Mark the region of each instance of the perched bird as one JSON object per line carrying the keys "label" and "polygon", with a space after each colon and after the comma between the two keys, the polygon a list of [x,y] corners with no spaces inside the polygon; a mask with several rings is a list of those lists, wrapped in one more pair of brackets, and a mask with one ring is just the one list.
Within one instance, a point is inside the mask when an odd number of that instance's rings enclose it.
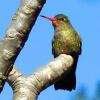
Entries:
{"label": "perched bird", "polygon": [[81,53],[81,45],[82,45],[80,36],[79,35],[75,30],[68,19],[68,17],[63,14],[59,14],[57,15],[53,18],[52,18],[45,16],[40,15],[42,16],[40,17],[43,17],[51,21],[52,21],[52,25],[54,26],[54,33],[55,31],[54,37],[52,43],[52,52],[55,58],[56,57],[60,55],[60,54],[64,54],[71,55],[74,59],[74,64],[73,64],[69,73],[65,73],[65,74],[61,80],[57,81],[54,85],[54,86],[56,90],[60,89],[67,90],[71,91],[71,90],[76,88],[76,77],[75,73],[77,64],[78,58]]}

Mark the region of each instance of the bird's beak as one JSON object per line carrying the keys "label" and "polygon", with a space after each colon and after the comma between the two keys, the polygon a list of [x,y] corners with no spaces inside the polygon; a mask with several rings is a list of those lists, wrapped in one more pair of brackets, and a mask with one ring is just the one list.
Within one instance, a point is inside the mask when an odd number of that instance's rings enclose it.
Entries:
{"label": "bird's beak", "polygon": [[47,16],[40,15],[40,16],[49,20],[52,21],[53,25],[56,26],[58,25],[58,21],[57,18],[51,18]]}

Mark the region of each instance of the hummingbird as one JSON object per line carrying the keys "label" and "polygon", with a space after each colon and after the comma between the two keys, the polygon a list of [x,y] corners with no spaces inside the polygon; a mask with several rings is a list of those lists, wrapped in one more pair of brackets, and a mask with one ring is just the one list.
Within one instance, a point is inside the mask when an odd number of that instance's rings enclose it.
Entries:
{"label": "hummingbird", "polygon": [[49,18],[51,17],[41,15],[41,17],[45,18],[52,22],[52,24],[54,28],[54,36],[52,42],[52,53],[54,56],[54,58],[58,57],[60,54],[64,54],[71,55],[73,57],[74,61],[73,65],[71,66],[71,70],[67,73],[65,73],[63,77],[54,84],[55,90],[62,89],[62,90],[66,90],[70,91],[75,90],[76,86],[76,71],[77,63],[79,56],[81,53],[81,48],[82,44],[80,36],[76,31],[70,22],[67,16],[63,14],[59,14],[57,15],[53,18]]}

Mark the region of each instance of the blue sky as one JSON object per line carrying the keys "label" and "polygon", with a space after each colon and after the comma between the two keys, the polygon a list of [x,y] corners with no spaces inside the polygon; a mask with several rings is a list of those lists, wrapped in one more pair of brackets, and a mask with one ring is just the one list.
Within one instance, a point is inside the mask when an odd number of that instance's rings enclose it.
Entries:
{"label": "blue sky", "polygon": [[[77,86],[76,90],[71,93],[66,91],[55,91],[52,85],[51,87],[50,87],[41,93],[38,100],[65,100],[69,97],[70,97],[72,93],[76,92],[80,86],[85,86],[87,90],[87,92],[91,95],[93,95],[97,82],[100,80],[100,63],[99,59],[100,45],[99,47],[100,39],[100,20],[99,22],[100,14],[100,0],[66,0],[60,1],[62,0],[57,0],[51,1],[53,0],[47,0],[47,1],[44,7],[41,12],[42,15],[47,15],[51,17],[53,17],[57,14],[62,13],[67,15],[75,29],[79,32],[82,38],[82,44],[83,42],[82,50],[82,54],[78,62],[77,70],[76,75],[77,73]],[[33,72],[40,67],[44,66],[46,64],[53,59],[53,57],[51,53],[51,41],[54,34],[53,28],[50,22],[40,17],[38,17],[37,21],[33,29],[32,30],[28,40],[24,48],[21,52],[19,56],[16,61],[16,64],[22,73],[26,76],[30,75]],[[15,1],[7,0],[6,2],[2,0],[0,3],[0,11],[1,9],[0,18],[0,40],[3,37],[5,32],[8,27],[13,15],[18,7],[20,3],[20,0]],[[0,100],[4,99],[7,100],[11,100],[13,94],[11,88],[6,84],[3,91],[0,96]]]}

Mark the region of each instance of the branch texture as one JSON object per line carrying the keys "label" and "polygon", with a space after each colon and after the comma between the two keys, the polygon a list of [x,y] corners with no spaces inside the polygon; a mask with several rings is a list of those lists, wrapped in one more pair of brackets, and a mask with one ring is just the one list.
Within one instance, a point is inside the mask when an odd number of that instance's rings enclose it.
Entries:
{"label": "branch texture", "polygon": [[45,89],[56,82],[57,81],[62,78],[64,74],[69,72],[71,69],[71,67],[73,63],[73,58],[71,56],[63,54],[60,55],[60,56],[56,58],[48,64],[38,70],[29,76],[30,77],[25,78],[18,70],[14,69],[13,69],[9,75],[8,82],[11,86],[13,88],[14,94],[14,100],[37,100],[38,94]]}
{"label": "branch texture", "polygon": [[12,68],[13,65],[18,55],[23,47],[25,43],[28,38],[28,36],[36,20],[36,19],[40,12],[45,2],[45,0],[23,0],[20,6],[15,14],[9,27],[3,40],[1,41],[0,42],[0,92],[1,92],[6,79],[7,79],[7,77]]}

